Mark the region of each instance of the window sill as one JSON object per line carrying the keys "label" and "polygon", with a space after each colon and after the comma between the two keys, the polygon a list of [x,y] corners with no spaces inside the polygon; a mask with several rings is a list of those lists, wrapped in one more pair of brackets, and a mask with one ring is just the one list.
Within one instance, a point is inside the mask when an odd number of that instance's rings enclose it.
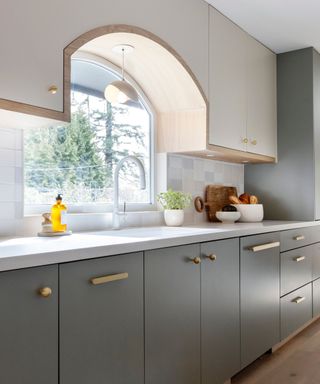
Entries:
{"label": "window sill", "polygon": [[[107,212],[103,213],[99,212],[100,213],[69,213],[67,216],[67,224],[69,229],[75,232],[86,232],[104,230],[112,228],[112,212]],[[144,211],[127,212],[125,216],[120,216],[121,223],[121,227],[137,227],[156,226],[163,225],[163,212],[155,209],[154,210]],[[26,215],[24,217],[28,224],[29,229],[33,228],[33,231],[36,232],[40,230],[42,218],[40,214],[35,213]]]}
{"label": "window sill", "polygon": [[[103,215],[113,212],[113,205],[109,204],[78,205],[73,205],[69,204],[71,205],[67,205],[68,211],[68,215],[94,214]],[[50,212],[52,205],[46,204],[37,204],[33,205],[26,205],[24,208],[24,217],[36,216],[40,216],[46,212]],[[128,203],[126,206],[126,212],[130,213],[153,212],[158,210],[156,204],[150,204]],[[119,212],[123,211],[123,203],[119,203]]]}

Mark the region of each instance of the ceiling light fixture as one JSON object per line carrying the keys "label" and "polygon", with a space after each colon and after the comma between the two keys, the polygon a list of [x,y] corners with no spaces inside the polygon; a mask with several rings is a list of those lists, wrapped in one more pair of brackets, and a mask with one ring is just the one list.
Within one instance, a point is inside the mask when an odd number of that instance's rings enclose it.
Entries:
{"label": "ceiling light fixture", "polygon": [[139,97],[137,91],[125,80],[124,75],[124,62],[125,54],[133,51],[134,47],[130,45],[124,44],[113,47],[113,52],[122,54],[122,80],[118,80],[111,83],[106,87],[104,93],[106,100],[112,104],[125,104],[129,102],[139,103]]}

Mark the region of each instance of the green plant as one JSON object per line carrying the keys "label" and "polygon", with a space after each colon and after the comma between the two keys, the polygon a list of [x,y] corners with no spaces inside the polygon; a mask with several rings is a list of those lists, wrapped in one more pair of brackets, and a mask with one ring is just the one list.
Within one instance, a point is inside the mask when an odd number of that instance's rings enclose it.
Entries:
{"label": "green plant", "polygon": [[187,208],[190,204],[192,200],[192,196],[189,194],[178,191],[174,191],[170,187],[167,192],[163,192],[158,194],[157,197],[157,201],[162,205],[165,210],[177,210]]}

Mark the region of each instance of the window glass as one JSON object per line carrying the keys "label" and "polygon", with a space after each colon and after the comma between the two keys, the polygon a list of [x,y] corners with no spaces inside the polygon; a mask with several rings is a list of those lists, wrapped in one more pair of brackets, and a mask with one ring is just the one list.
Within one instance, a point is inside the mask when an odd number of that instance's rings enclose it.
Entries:
{"label": "window glass", "polygon": [[69,204],[113,203],[113,175],[115,167],[122,158],[128,155],[137,156],[143,163],[146,171],[147,185],[146,190],[140,190],[139,173],[135,164],[128,162],[124,164],[120,174],[120,201],[125,201],[129,203],[152,203],[151,184],[151,115],[143,106],[139,108],[128,105],[112,105],[105,100],[101,91],[93,90],[78,84],[73,84],[71,95],[71,123],[58,126],[26,130],[24,136],[25,201],[25,205],[44,204],[52,204],[57,193],[63,194],[63,199]]}

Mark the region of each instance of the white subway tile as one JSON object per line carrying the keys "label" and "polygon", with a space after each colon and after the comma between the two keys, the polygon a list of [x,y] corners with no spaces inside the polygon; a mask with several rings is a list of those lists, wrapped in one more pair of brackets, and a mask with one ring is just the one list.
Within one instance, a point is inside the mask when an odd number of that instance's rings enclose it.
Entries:
{"label": "white subway tile", "polygon": [[3,149],[16,149],[16,131],[14,130],[4,129],[0,129],[0,148]]}
{"label": "white subway tile", "polygon": [[[8,217],[3,217],[1,214],[1,218],[4,219],[0,221],[0,237],[7,236],[14,236],[16,233],[16,220],[15,222],[14,218]],[[1,206],[0,208],[1,210]]]}
{"label": "white subway tile", "polygon": [[11,149],[0,149],[0,166],[15,166],[16,164],[16,151]]}
{"label": "white subway tile", "polygon": [[14,202],[16,201],[16,197],[15,193],[16,185],[14,184],[0,184],[0,202]]}
{"label": "white subway tile", "polygon": [[13,202],[0,202],[0,216],[2,220],[10,219],[14,219],[15,217],[15,203]]}
{"label": "white subway tile", "polygon": [[0,166],[0,183],[9,184],[14,184],[16,179],[15,180],[16,174],[16,168],[13,166]]}
{"label": "white subway tile", "polygon": [[183,161],[183,157],[182,157],[175,155],[169,155],[168,160],[168,167],[171,168],[171,167],[176,168],[182,168]]}

